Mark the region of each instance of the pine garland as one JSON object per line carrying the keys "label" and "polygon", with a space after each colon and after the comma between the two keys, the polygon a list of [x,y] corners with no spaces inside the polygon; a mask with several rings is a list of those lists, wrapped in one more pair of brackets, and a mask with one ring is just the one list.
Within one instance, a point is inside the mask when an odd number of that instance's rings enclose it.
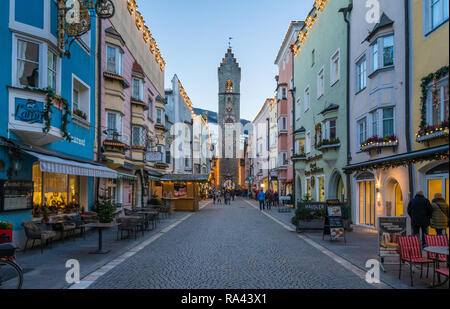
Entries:
{"label": "pine garland", "polygon": [[425,77],[421,79],[421,89],[422,93],[421,102],[421,116],[420,129],[423,130],[428,126],[426,115],[427,106],[428,86],[432,81],[437,81],[448,74],[449,72],[449,66],[445,66],[440,69],[434,73],[432,73]]}
{"label": "pine garland", "polygon": [[46,98],[46,102],[43,116],[44,120],[44,124],[43,133],[49,133],[51,126],[51,115],[53,112],[51,108],[55,99],[57,100],[60,105],[63,111],[62,114],[62,120],[61,129],[63,136],[66,141],[71,142],[72,138],[67,130],[67,126],[69,122],[69,117],[70,113],[69,108],[69,104],[67,100],[59,96],[55,95],[54,91],[50,87],[43,90],[47,93]]}

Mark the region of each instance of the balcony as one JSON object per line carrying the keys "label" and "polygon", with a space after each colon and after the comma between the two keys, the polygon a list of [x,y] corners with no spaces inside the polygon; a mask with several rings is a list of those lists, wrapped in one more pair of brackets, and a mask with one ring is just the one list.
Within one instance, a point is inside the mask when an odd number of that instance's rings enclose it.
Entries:
{"label": "balcony", "polygon": [[292,155],[291,158],[291,160],[295,162],[298,161],[302,161],[306,160],[306,155],[303,151],[302,153]]}
{"label": "balcony", "polygon": [[337,139],[327,140],[322,140],[320,143],[316,145],[316,149],[323,152],[323,151],[334,150],[339,149],[341,145],[339,138],[335,138]]}
{"label": "balcony", "polygon": [[436,126],[428,126],[425,128],[419,131],[416,135],[416,141],[420,143],[428,143],[431,141],[441,139],[446,139],[448,143],[449,131],[449,126],[447,121],[443,121],[440,125]]}
{"label": "balcony", "polygon": [[395,148],[398,146],[399,142],[397,138],[393,135],[393,136],[381,138],[376,136],[370,138],[360,145],[360,150],[364,152],[370,152],[373,150],[378,150],[379,154],[381,151],[381,149],[390,147]]}
{"label": "balcony", "polygon": [[146,103],[139,99],[131,98],[130,103],[133,105],[131,106],[141,107],[145,110],[148,110],[148,105]]}
{"label": "balcony", "polygon": [[122,152],[124,153],[129,147],[130,143],[130,139],[129,135],[125,134],[121,134],[117,131],[113,129],[110,129],[106,130],[106,138],[103,143],[104,146],[106,151]]}

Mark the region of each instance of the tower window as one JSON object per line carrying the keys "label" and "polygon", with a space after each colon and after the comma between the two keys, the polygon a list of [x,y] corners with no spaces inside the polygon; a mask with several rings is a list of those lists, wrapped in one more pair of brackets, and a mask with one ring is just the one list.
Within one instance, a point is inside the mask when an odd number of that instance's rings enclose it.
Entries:
{"label": "tower window", "polygon": [[226,82],[225,87],[225,91],[228,93],[232,93],[233,91],[233,81],[230,79],[229,78]]}

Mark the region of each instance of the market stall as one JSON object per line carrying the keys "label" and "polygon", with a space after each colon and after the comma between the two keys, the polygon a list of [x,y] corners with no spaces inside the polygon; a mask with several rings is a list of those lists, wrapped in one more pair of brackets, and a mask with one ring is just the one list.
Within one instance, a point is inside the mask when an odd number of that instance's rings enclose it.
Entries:
{"label": "market stall", "polygon": [[207,183],[208,179],[208,175],[173,174],[163,176],[161,180],[163,193],[162,199],[165,204],[171,206],[171,212],[176,211],[198,211],[200,198],[200,189],[201,185]]}

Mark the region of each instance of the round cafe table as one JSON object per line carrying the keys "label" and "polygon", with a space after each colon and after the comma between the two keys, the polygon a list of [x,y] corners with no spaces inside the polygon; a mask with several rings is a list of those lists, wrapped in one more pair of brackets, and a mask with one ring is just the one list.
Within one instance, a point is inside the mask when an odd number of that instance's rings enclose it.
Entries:
{"label": "round cafe table", "polygon": [[103,250],[103,240],[102,233],[104,229],[107,229],[112,228],[118,225],[117,223],[90,223],[86,225],[86,227],[93,228],[98,230],[99,237],[98,242],[98,249],[95,251],[89,252],[89,254],[105,254],[110,252],[110,250]]}
{"label": "round cafe table", "polygon": [[[447,269],[449,266],[449,247],[447,246],[440,246],[434,247],[436,246],[429,246],[431,247],[426,247],[425,246],[424,251],[431,253],[433,253],[439,255],[446,255],[447,257]],[[448,276],[445,281],[439,285],[435,286],[437,285],[435,285],[431,287],[436,287],[444,285],[449,279],[448,280]]]}

